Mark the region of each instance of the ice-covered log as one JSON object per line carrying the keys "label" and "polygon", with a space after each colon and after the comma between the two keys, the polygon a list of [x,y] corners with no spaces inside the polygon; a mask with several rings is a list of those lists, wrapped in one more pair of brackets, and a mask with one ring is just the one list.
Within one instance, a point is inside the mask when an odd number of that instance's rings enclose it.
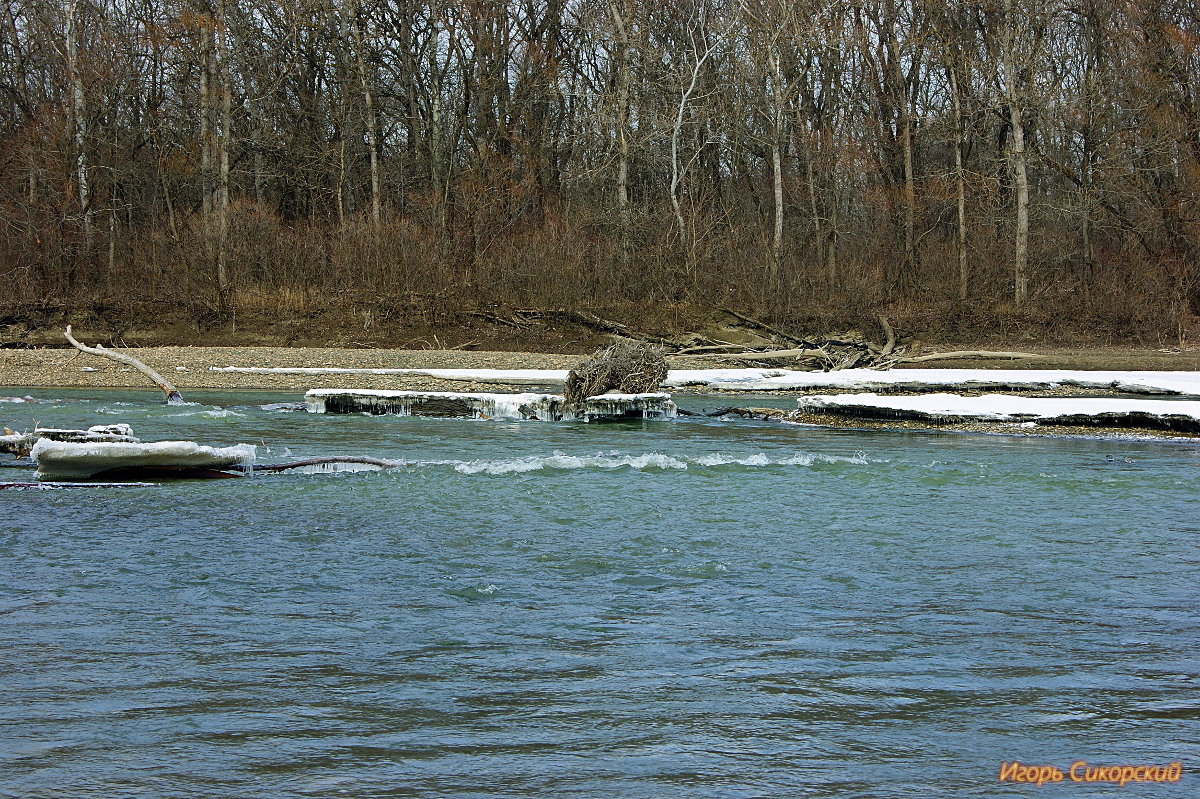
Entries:
{"label": "ice-covered log", "polygon": [[37,428],[31,433],[16,433],[5,428],[5,433],[0,436],[0,451],[20,455],[29,451],[39,439],[44,439],[81,443],[119,442],[136,443],[140,440],[132,434],[132,429],[129,424],[119,423],[115,424],[91,426],[88,430],[52,428]]}
{"label": "ice-covered log", "polygon": [[6,432],[0,436],[0,452],[17,455],[21,455],[32,447],[37,439],[31,434],[10,432]]}
{"label": "ice-covered log", "polygon": [[119,469],[124,470],[138,468],[181,468],[222,470],[237,469],[248,471],[253,467],[256,449],[254,445],[243,444],[227,447],[212,447],[186,441],[170,441],[143,443],[111,442],[78,443],[58,441],[42,438],[37,441],[31,452],[39,478],[74,479],[86,478]]}
{"label": "ice-covered log", "polygon": [[638,394],[611,394],[588,398],[582,403],[567,403],[562,395],[528,393],[516,394],[340,389],[312,389],[305,394],[306,408],[313,413],[357,413],[470,418],[485,418],[546,421],[579,420],[587,422],[626,419],[672,419],[676,414],[676,408],[669,395],[660,393]]}
{"label": "ice-covered log", "polygon": [[946,393],[916,396],[882,396],[868,392],[864,394],[806,396],[797,399],[799,412],[822,413],[873,419],[910,419],[938,424],[975,421],[994,422],[1032,422],[1038,424],[1153,429],[1200,433],[1200,401],[1186,401],[1102,398],[1039,398],[1003,395],[965,396]]}
{"label": "ice-covered log", "polygon": [[105,425],[96,425],[84,430],[52,428],[35,428],[33,436],[39,439],[43,438],[58,441],[81,443],[96,443],[107,442],[138,443],[139,439],[133,435],[131,426],[123,423]]}

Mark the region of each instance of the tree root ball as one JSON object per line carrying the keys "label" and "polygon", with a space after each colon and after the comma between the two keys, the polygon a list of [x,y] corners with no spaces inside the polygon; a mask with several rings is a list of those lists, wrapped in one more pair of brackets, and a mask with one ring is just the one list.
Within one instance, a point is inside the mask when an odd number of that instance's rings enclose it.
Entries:
{"label": "tree root ball", "polygon": [[583,402],[587,397],[596,396],[611,391],[622,393],[643,393],[656,391],[667,376],[668,369],[662,348],[642,342],[619,342],[599,350],[589,359],[570,371],[566,381],[564,394],[567,401],[573,403]]}

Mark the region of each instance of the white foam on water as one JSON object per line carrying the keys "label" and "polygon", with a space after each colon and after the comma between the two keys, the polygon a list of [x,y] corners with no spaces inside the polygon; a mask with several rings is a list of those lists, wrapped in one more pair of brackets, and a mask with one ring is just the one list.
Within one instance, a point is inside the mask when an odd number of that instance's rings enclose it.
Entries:
{"label": "white foam on water", "polygon": [[619,455],[615,453],[590,456],[579,456],[556,453],[549,456],[531,456],[490,461],[484,460],[457,463],[454,470],[465,475],[483,473],[494,475],[550,470],[569,470],[593,468],[605,469],[630,468],[637,470],[654,469],[687,469],[687,463],[671,456],[658,453],[647,453],[639,455]]}
{"label": "white foam on water", "polygon": [[497,460],[455,461],[430,461],[419,463],[413,466],[451,465],[461,474],[481,474],[498,475],[561,470],[598,469],[609,470],[624,468],[639,470],[686,470],[691,467],[715,468],[725,466],[756,467],[809,466],[816,464],[839,464],[866,465],[873,461],[862,452],[849,456],[797,453],[789,457],[773,458],[765,453],[737,456],[715,453],[694,457],[685,457],[659,453],[623,454],[617,452],[601,453],[590,456],[570,455],[558,452],[548,456],[530,456]]}
{"label": "white foam on water", "polygon": [[178,413],[167,414],[167,416],[174,417],[189,417],[200,416],[210,418],[244,417],[246,415],[226,408],[218,408],[199,411],[189,411]]}
{"label": "white foam on water", "polygon": [[726,456],[722,454],[713,453],[715,454],[706,455],[696,459],[696,463],[703,466],[739,465],[748,466],[765,466],[771,464],[771,460],[764,453],[760,453],[753,455],[739,458]]}
{"label": "white foam on water", "polygon": [[703,456],[694,460],[697,465],[712,467],[728,465],[751,466],[811,466],[815,464],[826,464],[847,463],[857,465],[867,465],[870,461],[865,453],[860,451],[853,456],[844,456],[798,453],[789,457],[773,459],[764,453],[758,453],[750,456],[734,457],[718,453]]}

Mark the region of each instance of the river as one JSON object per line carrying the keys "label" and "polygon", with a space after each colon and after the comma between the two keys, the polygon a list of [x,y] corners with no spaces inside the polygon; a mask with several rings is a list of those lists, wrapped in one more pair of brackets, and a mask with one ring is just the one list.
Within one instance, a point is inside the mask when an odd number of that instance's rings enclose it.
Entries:
{"label": "river", "polygon": [[[384,472],[281,475],[112,489],[0,491],[0,795],[18,797],[994,797],[1001,763],[1184,766],[1177,783],[1126,785],[1121,796],[1192,797],[1200,784],[1200,623],[1200,446],[1188,442],[839,430],[722,418],[611,425],[315,415],[260,407],[299,396],[264,392],[189,392],[196,405],[164,407],[148,391],[20,390],[40,402],[0,406],[1,422],[15,428],[128,422],[142,438],[257,444],[261,463],[328,454],[363,454],[409,463]],[[1071,785],[1062,796],[1116,795],[1116,786]],[[718,407],[727,398],[684,397],[685,408]]]}

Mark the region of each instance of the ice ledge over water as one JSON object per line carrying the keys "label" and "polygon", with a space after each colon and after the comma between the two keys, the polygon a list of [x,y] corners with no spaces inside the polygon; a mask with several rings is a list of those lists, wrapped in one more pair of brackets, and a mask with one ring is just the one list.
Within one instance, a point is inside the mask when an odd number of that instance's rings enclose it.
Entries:
{"label": "ice ledge over water", "polygon": [[233,468],[250,469],[253,465],[257,451],[254,445],[242,444],[223,448],[211,447],[185,441],[168,441],[145,443],[105,442],[80,443],[56,441],[43,438],[37,441],[31,452],[31,457],[37,466],[37,477],[42,478],[86,478],[113,469],[139,467],[185,467],[223,470]]}
{"label": "ice ledge over water", "polygon": [[1120,427],[1132,427],[1200,432],[1200,401],[1185,401],[1106,398],[1039,398],[1003,395],[966,396],[945,393],[915,396],[884,396],[868,393],[847,395],[823,395],[800,397],[797,401],[799,410],[876,419],[911,419],[938,422],[990,421]]}
{"label": "ice ledge over water", "polygon": [[969,369],[897,369],[882,371],[867,369],[849,369],[831,372],[814,372],[780,369],[714,369],[710,370],[671,370],[665,384],[677,386],[701,385],[716,389],[752,391],[818,389],[931,391],[940,389],[1045,390],[1068,386],[1144,394],[1200,395],[1200,372],[1178,371],[1116,371]]}
{"label": "ice ledge over water", "polygon": [[426,416],[553,421],[578,420],[587,422],[626,419],[664,420],[674,418],[678,409],[666,393],[608,394],[588,398],[580,405],[569,404],[562,395],[530,393],[513,394],[352,389],[311,389],[305,395],[306,410],[313,413],[358,413]]}

